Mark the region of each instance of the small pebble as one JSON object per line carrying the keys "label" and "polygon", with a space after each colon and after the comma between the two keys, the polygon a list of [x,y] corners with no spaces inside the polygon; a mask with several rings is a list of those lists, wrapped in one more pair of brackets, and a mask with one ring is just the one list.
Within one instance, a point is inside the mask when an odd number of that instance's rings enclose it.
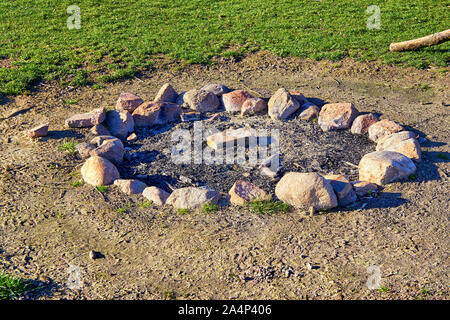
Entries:
{"label": "small pebble", "polygon": [[129,142],[133,142],[137,140],[137,135],[134,133],[133,133],[127,137],[127,141]]}
{"label": "small pebble", "polygon": [[89,258],[95,260],[93,259],[97,259],[99,257],[98,253],[92,250],[89,252]]}

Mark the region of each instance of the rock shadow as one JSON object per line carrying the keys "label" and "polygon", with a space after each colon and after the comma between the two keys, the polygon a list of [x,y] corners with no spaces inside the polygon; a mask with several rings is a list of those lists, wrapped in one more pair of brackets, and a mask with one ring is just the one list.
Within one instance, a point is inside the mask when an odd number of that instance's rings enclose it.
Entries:
{"label": "rock shadow", "polygon": [[51,130],[49,131],[47,136],[41,138],[41,141],[56,140],[58,140],[66,138],[81,139],[85,139],[85,135],[82,133],[67,129],[68,130]]}

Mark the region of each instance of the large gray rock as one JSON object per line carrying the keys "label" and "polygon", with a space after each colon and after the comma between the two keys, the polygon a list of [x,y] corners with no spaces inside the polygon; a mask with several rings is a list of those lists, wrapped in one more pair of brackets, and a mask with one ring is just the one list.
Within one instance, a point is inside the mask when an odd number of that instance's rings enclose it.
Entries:
{"label": "large gray rock", "polygon": [[379,185],[383,185],[402,179],[407,178],[408,176],[416,171],[416,167],[410,159],[401,153],[390,151],[377,151],[364,155],[359,164],[359,180],[371,182]]}
{"label": "large gray rock", "polygon": [[220,196],[218,192],[212,189],[205,187],[187,187],[174,190],[169,197],[165,203],[171,205],[175,208],[180,209],[194,209],[201,206],[206,203],[218,203]]}
{"label": "large gray rock", "polygon": [[191,109],[201,112],[211,112],[215,111],[219,108],[220,104],[219,100],[216,95],[210,92],[202,90],[193,89],[185,93],[183,97],[184,102],[188,104]]}
{"label": "large gray rock", "polygon": [[120,176],[116,167],[108,160],[104,158],[96,156],[93,156],[86,160],[86,161],[81,168],[81,174],[84,181],[89,184],[94,186],[109,185],[113,183],[117,178],[118,180]]}
{"label": "large gray rock", "polygon": [[277,184],[275,190],[276,196],[281,200],[297,208],[310,209],[311,207],[315,210],[329,209],[337,206],[338,204],[337,198],[329,181],[324,178],[320,175],[316,173],[309,173],[289,172],[284,175]]}
{"label": "large gray rock", "polygon": [[321,109],[318,120],[319,125],[323,131],[332,131],[350,128],[354,119],[358,116],[358,110],[350,103],[335,103],[331,104],[325,104]]}
{"label": "large gray rock", "polygon": [[273,94],[268,103],[268,113],[271,118],[274,119],[284,120],[297,111],[300,107],[300,103],[284,88],[280,88]]}
{"label": "large gray rock", "polygon": [[134,128],[134,121],[132,115],[128,111],[124,110],[111,110],[107,112],[107,113],[105,122],[109,130],[108,130],[112,135],[122,139],[126,137],[129,133],[133,132]]}

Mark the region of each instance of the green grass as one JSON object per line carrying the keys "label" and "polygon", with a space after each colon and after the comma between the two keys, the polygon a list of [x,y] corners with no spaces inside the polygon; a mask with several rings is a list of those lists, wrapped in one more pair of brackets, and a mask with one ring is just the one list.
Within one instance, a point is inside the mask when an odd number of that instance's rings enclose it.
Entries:
{"label": "green grass", "polygon": [[290,205],[281,201],[275,200],[252,200],[254,201],[250,201],[247,205],[251,211],[252,211],[258,214],[270,214],[282,212],[288,212],[292,209]]}
{"label": "green grass", "polygon": [[203,212],[208,213],[214,212],[219,210],[219,206],[217,204],[211,203],[205,203],[204,205],[203,203],[202,210]]}
{"label": "green grass", "polygon": [[117,209],[116,211],[120,214],[127,213],[129,208],[131,208],[135,206],[134,203],[130,202],[128,203],[127,203],[123,206]]}
{"label": "green grass", "polygon": [[78,187],[83,185],[83,182],[81,181],[73,181],[71,184],[72,187]]}
{"label": "green grass", "polygon": [[96,188],[99,192],[103,193],[108,191],[109,189],[109,187],[108,186],[100,185],[102,186],[97,186]]}
{"label": "green grass", "polygon": [[23,295],[27,291],[31,289],[32,287],[29,281],[9,275],[5,274],[0,271],[0,300],[10,300],[15,299]]}
{"label": "green grass", "polygon": [[423,288],[419,291],[424,295],[429,295],[430,293],[430,291],[428,289],[424,288]]}
{"label": "green grass", "polygon": [[117,213],[122,214],[127,212],[127,208],[125,207],[121,207],[117,209]]}
{"label": "green grass", "polygon": [[76,146],[78,143],[73,139],[69,139],[71,140],[65,140],[59,148],[61,151],[65,151],[67,154],[71,155],[75,155],[76,151]]}
{"label": "green grass", "polygon": [[78,100],[73,100],[69,99],[67,100],[63,100],[65,104],[73,105],[78,103]]}
{"label": "green grass", "polygon": [[177,212],[179,215],[183,215],[191,213],[191,210],[187,208],[179,208],[178,207]]}
{"label": "green grass", "polygon": [[153,203],[152,201],[146,200],[148,201],[143,201],[143,202],[138,204],[139,207],[143,209],[149,208]]}
{"label": "green grass", "polygon": [[389,292],[390,290],[390,289],[384,286],[382,286],[378,289],[376,289],[380,292]]}
{"label": "green grass", "polygon": [[187,63],[210,63],[213,56],[230,56],[238,58],[250,52],[258,50],[268,50],[280,56],[295,56],[316,59],[338,60],[344,57],[351,57],[362,61],[379,60],[385,63],[403,64],[423,68],[432,63],[444,67],[448,64],[450,43],[423,49],[416,52],[392,53],[388,51],[390,42],[407,40],[447,29],[450,16],[447,0],[380,0],[375,3],[381,8],[381,29],[368,29],[365,24],[370,15],[366,12],[367,6],[375,4],[372,0],[315,1],[307,0],[215,0],[170,1],[160,0],[112,1],[80,0],[75,3],[81,10],[81,28],[69,30],[65,25],[69,15],[65,9],[74,3],[70,0],[51,1],[45,0],[2,0],[0,6],[0,93],[11,95],[25,92],[40,80],[58,80],[61,84],[75,86],[94,85],[98,88],[99,84],[133,76],[138,72],[152,69],[156,56],[163,55],[169,58],[183,60]]}
{"label": "green grass", "polygon": [[167,300],[172,300],[176,298],[174,292],[172,291],[167,291],[163,293],[164,298]]}
{"label": "green grass", "polygon": [[427,84],[421,84],[419,85],[420,89],[423,89],[421,90],[426,91],[432,89],[432,87]]}

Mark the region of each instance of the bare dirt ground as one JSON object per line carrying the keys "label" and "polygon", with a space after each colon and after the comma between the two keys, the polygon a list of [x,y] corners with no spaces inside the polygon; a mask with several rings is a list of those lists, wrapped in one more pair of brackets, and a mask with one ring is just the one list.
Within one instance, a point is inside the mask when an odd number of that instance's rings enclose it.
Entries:
{"label": "bare dirt ground", "polygon": [[[266,53],[255,53],[239,61],[223,59],[210,66],[187,66],[161,58],[153,71],[130,80],[108,85],[104,89],[60,87],[51,83],[41,83],[31,95],[5,98],[0,103],[0,270],[40,282],[45,288],[26,297],[37,299],[312,299],[449,299],[449,293],[449,162],[449,68],[420,70],[344,60],[340,62],[316,62],[291,58],[279,58]],[[161,85],[170,81],[179,92],[213,82],[221,82],[233,88],[249,89],[266,98],[279,87],[285,87],[328,102],[350,101],[362,112],[373,112],[402,124],[422,137],[423,160],[418,166],[416,180],[386,185],[378,197],[364,199],[351,208],[335,210],[310,217],[299,211],[272,215],[258,215],[245,208],[231,206],[212,213],[195,212],[181,215],[170,208],[142,207],[143,198],[126,196],[113,187],[105,195],[87,185],[73,187],[70,183],[79,179],[78,171],[82,161],[59,150],[63,140],[71,137],[84,142],[89,136],[88,130],[75,132],[64,128],[64,119],[71,115],[101,106],[112,107],[122,91],[137,93],[146,100],[151,100]],[[35,142],[24,136],[23,131],[45,121],[50,121],[51,131],[48,137]],[[66,288],[69,264],[81,267],[83,287],[80,291]],[[369,290],[366,285],[369,265],[380,266],[383,291]],[[101,252],[104,257],[93,261],[88,255],[89,250]],[[77,104],[67,104],[68,100],[76,100]]]}

